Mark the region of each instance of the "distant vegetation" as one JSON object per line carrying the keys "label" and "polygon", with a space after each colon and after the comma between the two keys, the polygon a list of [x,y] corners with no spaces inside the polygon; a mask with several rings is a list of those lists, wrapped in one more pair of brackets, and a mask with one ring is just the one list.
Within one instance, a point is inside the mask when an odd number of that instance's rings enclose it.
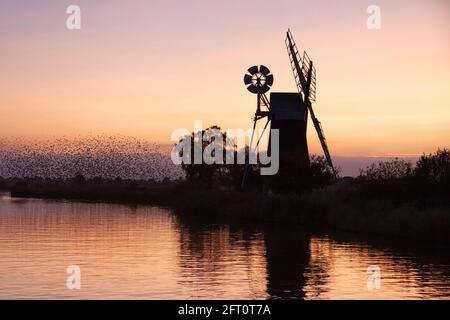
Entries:
{"label": "distant vegetation", "polygon": [[341,178],[334,180],[322,157],[312,156],[310,176],[311,182],[309,191],[284,193],[278,194],[258,189],[258,179],[262,179],[257,172],[252,175],[250,186],[244,193],[239,188],[244,165],[224,169],[220,166],[214,167],[210,170],[205,167],[185,167],[187,179],[173,181],[166,179],[160,182],[152,180],[135,180],[92,178],[88,179],[80,175],[70,179],[44,179],[40,178],[10,179],[0,179],[0,188],[11,190],[13,196],[52,198],[141,203],[172,207],[178,214],[195,219],[229,221],[236,223],[262,221],[277,223],[299,224],[357,232],[379,234],[420,239],[422,241],[450,241],[450,157],[448,149],[441,149],[432,154],[424,155],[414,165],[399,159],[377,163],[361,170],[360,175],[355,178]]}
{"label": "distant vegetation", "polygon": [[[248,147],[244,150],[239,150],[235,142],[228,136],[226,132],[222,132],[220,126],[212,126],[200,132],[192,132],[190,136],[184,137],[180,139],[179,144],[183,143],[184,139],[188,138],[190,140],[192,153],[188,156],[190,164],[183,163],[182,165],[187,181],[192,184],[208,187],[235,188],[235,189],[240,187],[245,167],[245,164],[235,164],[233,165],[227,164],[227,151],[233,154],[234,159],[237,159],[239,151],[244,153],[246,162],[250,156]],[[222,143],[221,147],[222,155],[220,158],[222,163],[208,164],[203,162],[199,164],[195,164],[194,160],[194,141],[196,138],[202,140],[202,153],[210,146],[216,135],[221,135]],[[255,186],[260,181],[254,182],[260,176],[257,172],[259,169],[259,165],[249,165],[248,171],[249,185]],[[202,137],[207,135],[209,131],[215,133],[209,133],[211,136],[209,141],[203,141]],[[183,156],[183,152],[180,150],[180,156]]]}
{"label": "distant vegetation", "polygon": [[371,196],[376,195],[377,198],[388,197],[397,202],[404,202],[422,204],[426,201],[441,199],[450,198],[450,158],[448,149],[438,149],[434,154],[422,155],[414,167],[411,163],[398,159],[374,164],[361,171],[358,178],[361,194]]}
{"label": "distant vegetation", "polygon": [[[324,157],[315,155],[311,156],[310,168],[298,168],[298,170],[287,171],[287,176],[281,177],[274,183],[273,178],[269,176],[264,177],[260,175],[260,171],[261,164],[248,164],[244,190],[241,190],[241,184],[246,165],[244,164],[238,164],[230,165],[226,160],[227,151],[231,151],[233,155],[233,159],[237,159],[239,153],[243,153],[245,157],[245,161],[249,163],[249,148],[247,145],[244,150],[239,150],[234,140],[227,136],[227,133],[222,131],[219,126],[213,126],[200,132],[193,132],[188,136],[182,138],[179,142],[181,145],[187,137],[191,144],[190,148],[194,151],[194,142],[195,138],[200,139],[202,142],[202,152],[206,150],[214,139],[214,134],[221,135],[222,139],[222,164],[194,164],[194,152],[190,153],[190,164],[181,164],[187,179],[191,184],[202,185],[208,187],[218,187],[228,189],[232,188],[236,190],[247,191],[261,191],[270,189],[269,185],[276,186],[278,192],[288,193],[293,192],[299,194],[318,188],[322,188],[332,183],[334,179],[334,176]],[[208,132],[216,132],[206,141],[201,140],[203,136],[208,135]],[[182,151],[179,156],[183,156]]]}

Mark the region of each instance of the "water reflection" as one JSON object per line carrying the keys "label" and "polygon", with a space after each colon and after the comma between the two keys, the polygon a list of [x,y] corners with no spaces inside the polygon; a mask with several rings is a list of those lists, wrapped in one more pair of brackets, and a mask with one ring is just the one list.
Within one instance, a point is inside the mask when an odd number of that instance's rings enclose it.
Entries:
{"label": "water reflection", "polygon": [[282,229],[273,227],[268,227],[264,230],[265,237],[267,272],[267,290],[270,297],[276,299],[301,299],[305,297],[305,283],[306,285],[305,270],[308,268],[310,259],[310,235],[304,230],[300,230],[296,228],[286,228]]}
{"label": "water reflection", "polygon": [[[232,298],[253,297],[276,299],[450,299],[450,258],[445,246],[439,247],[413,242],[397,240],[393,243],[382,238],[366,237],[364,242],[352,236],[338,234],[326,235],[301,228],[264,226],[232,228],[221,225],[199,225],[194,222],[183,221],[180,226],[182,236],[180,262],[183,277],[182,284],[187,282],[202,291],[214,288],[223,288],[222,297],[233,292]],[[367,268],[374,265],[381,269],[381,289],[371,289],[367,287]],[[250,276],[232,279],[227,272],[233,262],[246,265]],[[249,281],[253,283],[253,287],[248,286]],[[238,276],[234,270],[233,275]]]}
{"label": "water reflection", "polygon": [[[7,298],[158,299],[374,299],[409,298],[419,299],[450,298],[450,258],[446,249],[404,242],[394,244],[378,239],[364,240],[339,234],[328,235],[296,227],[254,226],[248,227],[219,224],[203,224],[179,219],[167,210],[153,207],[87,203],[61,202],[0,197],[0,298]],[[82,272],[82,288],[78,292],[66,289],[66,267],[72,264],[80,265]],[[367,288],[367,268],[370,264],[381,267],[381,289],[372,291]]]}
{"label": "water reflection", "polygon": [[192,222],[188,223],[179,223],[180,237],[180,247],[179,264],[181,277],[180,286],[189,286],[195,292],[191,297],[196,298],[233,299],[267,299],[266,288],[266,267],[264,241],[263,234],[256,230],[241,230],[222,225],[200,225]]}
{"label": "water reflection", "polygon": [[[361,241],[347,235],[338,235],[334,234],[333,237],[325,236],[315,236],[311,238],[311,256],[310,269],[305,273],[308,280],[306,286],[307,298],[338,299],[450,299],[450,258],[446,246],[434,246],[424,243],[401,240],[388,240],[381,238],[371,238]],[[367,285],[367,267],[371,265],[379,266],[381,273],[381,288],[377,290],[368,290]],[[315,277],[327,278],[325,283],[319,285],[309,280]],[[318,267],[323,271],[317,271]]]}

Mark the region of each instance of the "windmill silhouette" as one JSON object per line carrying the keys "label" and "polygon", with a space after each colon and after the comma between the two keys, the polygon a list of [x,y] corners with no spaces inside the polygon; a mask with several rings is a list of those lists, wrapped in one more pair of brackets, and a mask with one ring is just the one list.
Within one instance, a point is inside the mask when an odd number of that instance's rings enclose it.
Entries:
{"label": "windmill silhouette", "polygon": [[[263,131],[257,141],[254,150],[258,148],[264,133],[270,123],[270,128],[279,130],[279,146],[280,170],[284,171],[288,170],[297,171],[309,166],[309,156],[306,135],[308,112],[311,114],[311,118],[320,141],[328,165],[336,177],[336,173],[320,121],[316,117],[311,103],[316,101],[316,71],[313,63],[305,51],[301,57],[290,30],[288,30],[285,41],[298,92],[292,93],[270,93],[270,99],[265,95],[273,85],[274,77],[268,68],[263,65],[249,67],[244,77],[244,83],[250,92],[257,95],[257,106],[253,122],[253,129],[248,152],[252,151],[255,130],[258,120],[266,119]],[[241,186],[244,187],[248,168],[248,162],[245,168]],[[272,137],[270,134],[268,150],[270,154]]]}

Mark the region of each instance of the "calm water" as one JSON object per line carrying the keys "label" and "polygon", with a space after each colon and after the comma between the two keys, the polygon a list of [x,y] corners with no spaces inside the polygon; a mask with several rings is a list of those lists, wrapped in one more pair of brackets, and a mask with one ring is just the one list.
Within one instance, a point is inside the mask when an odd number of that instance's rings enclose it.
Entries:
{"label": "calm water", "polygon": [[[299,299],[385,299],[400,298],[425,299],[450,298],[450,257],[446,247],[441,248],[424,245],[417,248],[417,243],[402,243],[395,246],[375,240],[367,242],[345,237],[314,233],[297,228],[240,228],[224,225],[200,225],[182,221],[167,210],[153,207],[20,199],[11,199],[6,195],[0,196],[0,299],[20,298],[93,299],[99,298],[110,299],[264,299],[268,298]],[[66,289],[66,267],[77,264],[81,269],[81,290]],[[367,288],[367,268],[371,265],[379,266],[381,274],[380,289]]]}

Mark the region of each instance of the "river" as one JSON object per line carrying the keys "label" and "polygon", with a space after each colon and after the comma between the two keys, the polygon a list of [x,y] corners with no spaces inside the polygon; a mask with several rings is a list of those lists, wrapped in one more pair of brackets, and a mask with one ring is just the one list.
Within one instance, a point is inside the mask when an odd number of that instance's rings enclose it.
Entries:
{"label": "river", "polygon": [[[313,231],[298,227],[278,226],[236,226],[224,224],[210,224],[185,221],[167,209],[148,206],[10,198],[6,193],[0,196],[0,299],[280,299],[450,299],[450,255],[448,247],[417,242],[401,241]],[[79,267],[79,289],[67,286],[67,279],[74,274],[66,272],[69,266]]]}

